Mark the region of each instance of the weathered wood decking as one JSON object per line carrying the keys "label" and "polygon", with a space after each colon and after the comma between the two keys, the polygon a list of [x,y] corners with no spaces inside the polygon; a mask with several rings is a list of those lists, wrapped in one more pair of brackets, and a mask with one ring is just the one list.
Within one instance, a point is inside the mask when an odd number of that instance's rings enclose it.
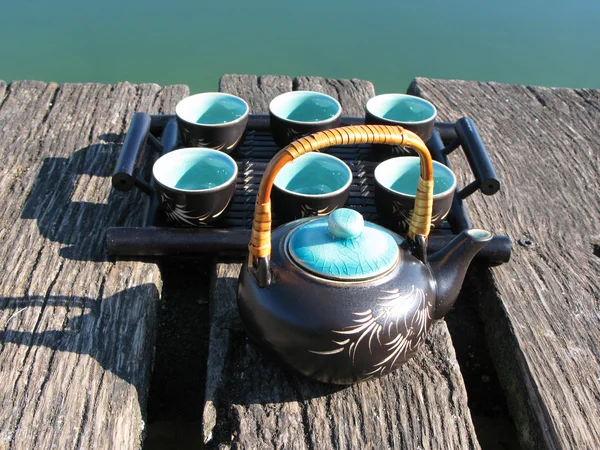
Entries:
{"label": "weathered wood decking", "polygon": [[[510,235],[515,243],[511,263],[488,270],[475,270],[470,281],[479,283],[483,294],[477,301],[486,326],[489,348],[502,381],[523,446],[527,448],[600,449],[600,254],[597,241],[600,229],[600,90],[559,89],[458,81],[431,80],[418,78],[409,91],[421,95],[436,104],[441,120],[452,120],[465,115],[471,116],[477,124],[503,186],[499,194],[492,197],[473,196],[468,205],[473,221],[496,232]],[[458,167],[465,168],[465,163],[455,158]],[[525,246],[516,244],[522,238]]]}
{"label": "weathered wood decking", "polygon": [[[0,449],[141,448],[161,286],[160,273],[154,263],[135,261],[110,261],[104,250],[104,232],[108,226],[141,224],[145,199],[134,192],[122,194],[112,190],[109,178],[134,111],[173,113],[176,102],[189,93],[186,86],[66,84],[0,81],[0,193],[0,385]],[[442,121],[468,115],[475,119],[503,186],[495,197],[472,196],[467,203],[474,224],[513,238],[512,262],[495,268],[472,267],[460,300],[476,302],[486,328],[487,342],[507,397],[523,448],[600,449],[600,146],[600,91],[536,88],[488,83],[418,79],[409,89],[435,103]],[[396,374],[343,389],[318,385],[281,370],[247,342],[235,309],[235,285],[240,264],[215,265],[211,301],[211,324],[203,434],[209,448],[479,448],[466,399],[465,388],[446,324],[442,320],[433,329],[425,348]],[[356,80],[326,80],[318,77],[224,76],[220,88],[245,97],[254,112],[265,112],[269,101],[279,93],[294,89],[321,90],[340,99],[345,115],[361,115],[364,102],[375,93],[372,83]],[[460,155],[450,156],[462,184],[468,170]]]}
{"label": "weathered wood decking", "polygon": [[167,87],[123,83],[112,87],[98,84],[67,84],[62,86],[37,82],[14,82],[8,86],[0,81],[0,153],[2,160],[0,183],[0,243],[0,449],[140,448],[143,436],[145,410],[153,350],[161,278],[155,264],[108,260],[104,248],[104,232],[107,226],[127,223],[139,225],[143,214],[143,198],[138,194],[123,195],[111,189],[110,177],[132,114],[138,110],[158,112],[173,110],[177,101],[189,93],[186,86]]}

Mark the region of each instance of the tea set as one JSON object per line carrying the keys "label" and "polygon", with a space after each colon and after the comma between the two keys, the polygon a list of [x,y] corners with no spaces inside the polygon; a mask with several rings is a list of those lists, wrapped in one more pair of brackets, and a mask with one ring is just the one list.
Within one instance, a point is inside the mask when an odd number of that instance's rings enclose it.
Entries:
{"label": "tea set", "polygon": [[[383,94],[368,101],[365,108],[365,125],[340,126],[342,108],[334,98],[318,92],[296,91],[277,96],[269,105],[270,126],[273,138],[280,149],[267,164],[258,189],[248,253],[240,274],[237,292],[238,309],[246,332],[252,341],[283,364],[315,380],[338,384],[349,384],[391,373],[412,356],[424,341],[433,321],[444,316],[455,302],[472,258],[493,238],[490,232],[473,228],[462,232],[440,251],[427,255],[427,244],[431,226],[439,226],[448,213],[456,188],[456,178],[449,168],[433,160],[425,143],[432,136],[436,107],[422,98],[401,94]],[[158,159],[153,166],[153,175],[165,216],[185,226],[201,226],[219,221],[233,198],[238,169],[231,154],[244,136],[249,109],[245,100],[227,93],[205,93],[187,97],[175,107],[182,141],[188,147],[171,151]],[[335,146],[370,144],[374,152],[389,152],[398,156],[384,159],[374,170],[377,214],[396,225],[393,230],[364,220],[359,212],[345,208],[353,173],[345,162],[320,150]],[[273,230],[272,221],[276,216],[283,224]]]}

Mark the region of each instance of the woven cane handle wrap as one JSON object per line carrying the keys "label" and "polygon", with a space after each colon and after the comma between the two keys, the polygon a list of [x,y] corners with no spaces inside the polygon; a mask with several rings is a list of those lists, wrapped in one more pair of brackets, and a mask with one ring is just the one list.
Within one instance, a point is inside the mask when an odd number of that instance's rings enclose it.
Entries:
{"label": "woven cane handle wrap", "polygon": [[358,125],[331,129],[315,133],[297,140],[280,150],[269,163],[262,178],[258,193],[249,249],[251,255],[255,258],[269,257],[271,252],[271,210],[270,195],[275,178],[279,171],[285,164],[306,153],[328,147],[349,144],[385,144],[406,146],[416,150],[420,158],[420,174],[414,208],[407,236],[412,239],[417,235],[428,236],[430,228],[433,197],[433,168],[431,156],[426,146],[420,138],[414,133],[398,126]]}

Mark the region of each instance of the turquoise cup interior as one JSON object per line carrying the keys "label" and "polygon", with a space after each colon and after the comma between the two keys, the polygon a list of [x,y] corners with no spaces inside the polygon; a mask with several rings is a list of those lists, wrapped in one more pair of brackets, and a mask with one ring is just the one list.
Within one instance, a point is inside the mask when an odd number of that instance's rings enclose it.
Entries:
{"label": "turquoise cup interior", "polygon": [[367,103],[366,108],[373,115],[384,119],[402,124],[417,124],[429,121],[436,117],[437,113],[436,109],[433,104],[419,97],[403,94],[383,94],[372,98]]}
{"label": "turquoise cup interior", "polygon": [[293,194],[307,196],[322,196],[335,195],[345,190],[350,186],[352,179],[352,173],[349,167],[342,161],[334,156],[323,153],[312,152],[303,155],[291,162],[285,165],[278,173],[274,181],[275,186],[284,191]]}
{"label": "turquoise cup interior", "polygon": [[341,115],[341,106],[337,100],[325,94],[309,91],[292,91],[280,95],[271,101],[269,108],[272,114],[284,120],[301,123],[316,123],[334,120]]}
{"label": "turquoise cup interior", "polygon": [[242,119],[249,113],[249,108],[246,102],[242,99],[234,95],[223,93],[202,93],[187,97],[178,103],[176,107],[176,113],[181,119],[193,124],[210,125],[217,125],[228,124]]}
{"label": "turquoise cup interior", "polygon": [[[385,161],[377,166],[374,173],[375,178],[379,184],[390,191],[408,196],[415,197],[417,189],[420,172],[420,157],[402,157],[392,158]],[[448,194],[449,191],[454,191],[456,187],[456,178],[453,172],[446,166],[436,161],[433,161],[434,181],[434,197]]]}
{"label": "turquoise cup interior", "polygon": [[153,176],[160,185],[174,191],[189,192],[209,192],[230,184],[237,176],[237,166],[234,160],[226,154],[216,150],[204,148],[185,148],[172,151],[164,155],[155,162],[153,168]]}

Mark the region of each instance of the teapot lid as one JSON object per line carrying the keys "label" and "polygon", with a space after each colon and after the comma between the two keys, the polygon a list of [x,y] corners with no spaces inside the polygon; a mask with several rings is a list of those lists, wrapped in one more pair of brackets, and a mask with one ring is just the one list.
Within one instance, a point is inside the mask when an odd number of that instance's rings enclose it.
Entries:
{"label": "teapot lid", "polygon": [[391,269],[399,258],[399,251],[398,244],[392,235],[382,227],[364,221],[362,215],[354,210],[342,208],[335,211],[328,216],[306,222],[295,229],[290,233],[288,248],[292,259],[301,267],[315,274],[329,279],[351,281],[363,280],[375,277],[384,273]]}

